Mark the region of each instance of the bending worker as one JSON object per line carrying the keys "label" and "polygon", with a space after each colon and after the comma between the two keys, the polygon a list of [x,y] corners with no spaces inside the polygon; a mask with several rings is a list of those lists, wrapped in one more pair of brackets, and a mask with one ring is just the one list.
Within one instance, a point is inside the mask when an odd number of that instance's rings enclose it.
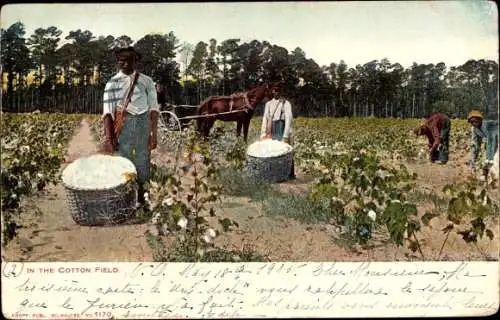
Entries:
{"label": "bending worker", "polygon": [[429,142],[429,157],[431,162],[438,164],[445,164],[448,162],[449,150],[449,140],[451,128],[451,122],[448,116],[439,112],[434,112],[431,116],[422,121],[421,125],[414,131],[417,136],[426,135]]}

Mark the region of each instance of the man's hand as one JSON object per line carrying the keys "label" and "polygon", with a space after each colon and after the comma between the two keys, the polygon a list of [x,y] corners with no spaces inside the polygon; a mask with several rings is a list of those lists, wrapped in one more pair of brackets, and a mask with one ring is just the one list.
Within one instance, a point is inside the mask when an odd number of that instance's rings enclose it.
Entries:
{"label": "man's hand", "polygon": [[264,140],[271,139],[272,139],[272,136],[271,135],[267,135],[263,137]]}
{"label": "man's hand", "polygon": [[158,115],[159,115],[158,111],[154,110],[150,113],[151,126],[151,130],[150,134],[149,141],[150,150],[155,150],[157,147],[157,133]]}
{"label": "man's hand", "polygon": [[117,142],[113,140],[114,134],[114,128],[113,124],[114,124],[113,120],[110,114],[109,114],[104,117],[104,119],[105,139],[106,139],[103,145],[103,152],[107,153],[108,154],[113,154],[115,150],[116,146],[115,143]]}
{"label": "man's hand", "polygon": [[115,151],[115,146],[112,140],[107,138],[105,142],[103,144],[103,152],[107,154],[113,154]]}
{"label": "man's hand", "polygon": [[283,142],[289,144],[289,138],[285,138],[284,137]]}

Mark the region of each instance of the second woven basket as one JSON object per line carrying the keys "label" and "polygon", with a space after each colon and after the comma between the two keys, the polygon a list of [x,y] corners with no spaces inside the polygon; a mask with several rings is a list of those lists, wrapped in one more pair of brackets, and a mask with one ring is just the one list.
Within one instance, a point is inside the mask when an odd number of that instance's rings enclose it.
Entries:
{"label": "second woven basket", "polygon": [[249,176],[253,178],[258,180],[262,180],[272,182],[279,182],[286,181],[290,175],[293,155],[293,151],[286,154],[274,157],[270,157],[264,158],[247,155],[246,167],[246,171]]}

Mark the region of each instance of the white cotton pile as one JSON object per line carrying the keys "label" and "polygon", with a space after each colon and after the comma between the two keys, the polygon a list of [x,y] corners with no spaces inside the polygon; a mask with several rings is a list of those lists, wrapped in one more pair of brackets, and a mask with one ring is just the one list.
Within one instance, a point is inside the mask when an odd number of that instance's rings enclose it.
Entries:
{"label": "white cotton pile", "polygon": [[95,190],[111,188],[115,187],[128,181],[134,177],[137,173],[135,166],[131,161],[123,157],[106,155],[92,155],[94,156],[80,158],[66,167],[62,174],[62,179],[64,183],[70,187],[81,189],[90,189]]}
{"label": "white cotton pile", "polygon": [[493,163],[493,164],[490,171],[491,177],[498,181],[499,178],[499,169],[500,171],[499,164],[499,150],[500,148],[497,148],[497,150],[494,156]]}
{"label": "white cotton pile", "polygon": [[276,140],[267,139],[255,142],[247,148],[247,155],[260,158],[277,157],[291,152],[293,148],[289,144]]}

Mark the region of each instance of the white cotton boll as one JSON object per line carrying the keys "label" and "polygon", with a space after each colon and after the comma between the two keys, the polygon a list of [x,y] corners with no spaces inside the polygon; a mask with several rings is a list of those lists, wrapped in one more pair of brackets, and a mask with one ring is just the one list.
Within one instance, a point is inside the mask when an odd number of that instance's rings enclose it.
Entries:
{"label": "white cotton boll", "polygon": [[211,243],[212,239],[213,238],[208,235],[206,233],[203,237],[203,239],[207,244],[210,243]]}
{"label": "white cotton boll", "polygon": [[160,234],[165,236],[169,234],[170,232],[170,231],[167,224],[165,223],[161,226],[160,230]]}
{"label": "white cotton boll", "polygon": [[367,214],[370,219],[374,221],[376,220],[376,212],[372,210],[370,210]]}
{"label": "white cotton boll", "polygon": [[151,223],[155,225],[159,223],[159,218],[155,216],[154,218],[153,216]]}
{"label": "white cotton boll", "polygon": [[214,238],[216,237],[216,231],[214,229],[210,228],[206,230],[206,233],[209,237]]}
{"label": "white cotton boll", "polygon": [[158,212],[153,216],[152,220],[152,224],[157,224],[159,223],[161,218],[161,214]]}
{"label": "white cotton boll", "polygon": [[185,229],[187,228],[187,224],[188,222],[187,218],[183,217],[181,217],[177,223],[177,224],[181,229]]}
{"label": "white cotton boll", "polygon": [[265,140],[257,141],[250,145],[247,149],[247,155],[260,158],[275,157],[283,155],[291,152],[293,148],[288,144],[280,141],[267,139]]}
{"label": "white cotton boll", "polygon": [[487,205],[487,199],[488,199],[486,195],[485,195],[482,202],[482,205],[485,206]]}
{"label": "white cotton boll", "polygon": [[174,204],[174,199],[170,197],[166,199],[162,202],[163,207],[164,206],[170,206]]}
{"label": "white cotton boll", "polygon": [[380,169],[379,168],[376,172],[377,176],[378,176],[383,179],[388,178],[386,177],[391,177],[394,175],[390,173],[382,170]]}

